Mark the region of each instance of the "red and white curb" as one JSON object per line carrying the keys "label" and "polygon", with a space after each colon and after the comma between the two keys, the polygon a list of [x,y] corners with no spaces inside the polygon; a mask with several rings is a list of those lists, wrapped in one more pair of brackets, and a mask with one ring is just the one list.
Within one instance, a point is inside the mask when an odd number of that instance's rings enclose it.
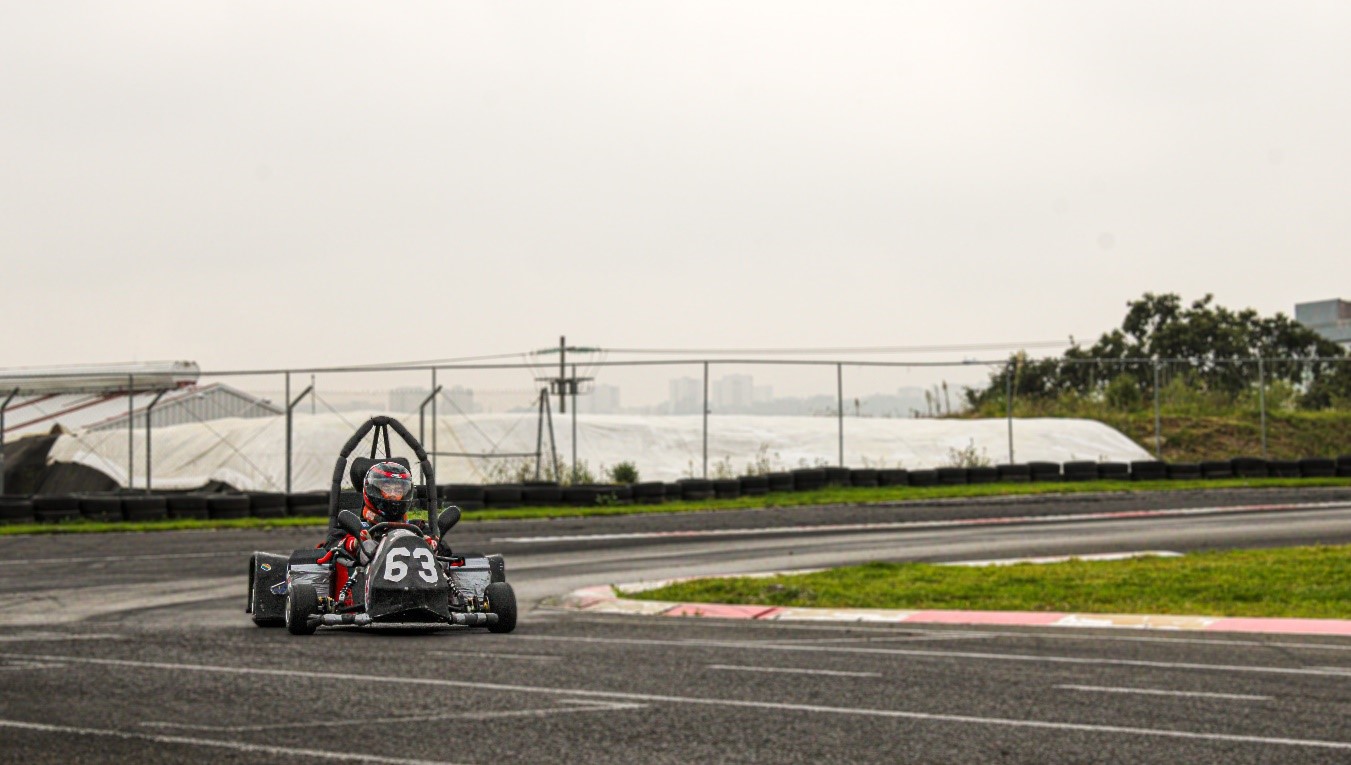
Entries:
{"label": "red and white curb", "polygon": [[854,608],[812,608],[638,600],[622,597],[615,592],[637,592],[667,583],[663,582],[582,588],[541,605],[595,614],[787,621],[1065,627],[1113,628],[1212,632],[1351,636],[1351,619],[1247,618],[1200,616],[999,611],[862,609]]}

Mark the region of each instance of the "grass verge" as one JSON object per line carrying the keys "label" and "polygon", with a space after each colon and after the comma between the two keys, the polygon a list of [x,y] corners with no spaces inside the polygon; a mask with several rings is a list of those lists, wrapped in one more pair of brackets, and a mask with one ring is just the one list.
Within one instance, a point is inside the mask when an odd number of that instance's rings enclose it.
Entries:
{"label": "grass verge", "polygon": [[771,606],[987,610],[1270,617],[1351,618],[1351,546],[1320,546],[1277,549],[1200,552],[1177,558],[1153,558],[979,567],[876,563],[809,574],[758,578],[697,579],[627,596],[641,599],[686,602],[741,603]]}
{"label": "grass verge", "polygon": [[[530,507],[476,510],[465,513],[464,522],[480,520],[516,520],[713,511],[831,505],[872,505],[948,499],[974,499],[1007,496],[1059,495],[1112,492],[1150,492],[1206,489],[1269,488],[1351,487],[1351,478],[1291,479],[1230,479],[1186,481],[1098,481],[1069,483],[989,484],[925,487],[830,488],[814,491],[769,494],[765,496],[698,502],[672,502],[655,505],[599,505],[592,507]],[[321,526],[327,522],[323,517],[290,517],[274,519],[253,518],[230,520],[172,520],[148,522],[97,522],[77,521],[55,524],[19,524],[0,526],[0,535],[166,531],[175,530]]]}

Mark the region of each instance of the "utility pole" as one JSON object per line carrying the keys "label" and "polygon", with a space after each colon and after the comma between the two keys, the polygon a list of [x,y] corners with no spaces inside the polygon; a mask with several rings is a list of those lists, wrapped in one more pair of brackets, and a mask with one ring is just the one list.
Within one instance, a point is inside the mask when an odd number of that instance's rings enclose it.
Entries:
{"label": "utility pole", "polygon": [[[569,376],[566,358],[567,352],[588,353],[597,353],[599,348],[568,346],[565,336],[560,336],[558,349],[542,349],[536,353],[543,354],[558,352],[559,356],[558,373],[556,377],[537,378],[538,382],[548,383],[550,391],[558,396],[560,414],[567,414],[567,397],[571,396],[573,400],[573,420],[572,424],[573,434],[572,444],[573,456],[573,472],[575,476],[577,463],[576,452],[576,399],[581,385],[595,379],[591,377],[579,377],[575,363],[571,368],[571,372]],[[551,413],[549,413],[550,427],[552,435]]]}

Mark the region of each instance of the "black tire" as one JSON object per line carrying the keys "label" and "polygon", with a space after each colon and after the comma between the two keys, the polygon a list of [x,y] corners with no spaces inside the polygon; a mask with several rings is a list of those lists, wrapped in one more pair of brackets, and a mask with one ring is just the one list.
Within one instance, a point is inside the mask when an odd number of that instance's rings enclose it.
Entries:
{"label": "black tire", "polygon": [[311,624],[308,618],[311,614],[316,614],[319,610],[318,594],[312,584],[299,583],[289,588],[286,599],[286,609],[285,624],[289,633],[293,635],[312,635],[317,629],[318,624]]}
{"label": "black tire", "polygon": [[521,502],[526,506],[557,506],[562,504],[562,489],[556,485],[528,485],[523,487],[521,491]]}
{"label": "black tire", "polygon": [[634,503],[639,504],[659,504],[664,502],[666,497],[666,485],[661,482],[642,482],[631,485],[631,491]]}
{"label": "black tire", "polygon": [[999,473],[996,467],[990,467],[982,466],[980,467],[973,467],[968,469],[968,482],[971,484],[980,484],[997,483],[999,480]]}
{"label": "black tire", "polygon": [[472,484],[445,484],[437,486],[437,493],[438,501],[445,501],[463,508],[466,501],[477,502],[481,503],[485,501],[484,496],[484,486]]}
{"label": "black tire", "polygon": [[1062,469],[1065,481],[1089,481],[1098,480],[1099,476],[1098,463],[1090,461],[1072,461],[1063,463]]}
{"label": "black tire", "polygon": [[13,496],[0,497],[0,523],[35,523],[35,518],[31,501],[27,497]]}
{"label": "black tire", "polygon": [[1000,464],[996,468],[1000,482],[1021,483],[1031,482],[1032,478],[1031,470],[1029,466],[1025,464]]}
{"label": "black tire", "polygon": [[199,494],[166,495],[166,504],[168,516],[175,519],[195,519],[202,520],[208,518],[208,499],[206,495]]}
{"label": "black tire", "polygon": [[41,523],[57,523],[77,519],[80,514],[80,507],[78,498],[67,495],[47,495],[32,497],[32,506],[35,519]]}
{"label": "black tire", "polygon": [[767,477],[763,476],[745,476],[738,479],[740,486],[740,493],[744,496],[763,496],[769,492],[769,485]]}
{"label": "black tire", "polygon": [[766,476],[770,492],[786,492],[794,490],[794,483],[793,474],[789,472],[773,472]]}
{"label": "black tire", "polygon": [[514,590],[508,582],[491,582],[484,590],[484,594],[489,604],[489,612],[498,615],[497,623],[488,627],[489,631],[495,633],[510,633],[515,629],[517,621],[517,605]]}
{"label": "black tire", "polygon": [[1174,480],[1197,480],[1202,477],[1201,466],[1199,463],[1169,463],[1167,466],[1167,474],[1169,479]]}
{"label": "black tire", "polygon": [[281,518],[286,516],[286,495],[281,493],[254,493],[249,495],[250,516],[260,518]]}
{"label": "black tire", "polygon": [[1238,457],[1230,460],[1231,468],[1234,476],[1244,478],[1266,478],[1269,473],[1267,460],[1253,457]]}
{"label": "black tire", "polygon": [[289,493],[286,498],[286,505],[287,515],[299,517],[323,517],[328,515],[329,494],[324,492]]}
{"label": "black tire", "polygon": [[851,474],[850,469],[842,467],[824,467],[826,485],[831,486],[846,487],[850,486]]}
{"label": "black tire", "polygon": [[1270,477],[1291,478],[1297,478],[1302,477],[1298,460],[1272,460],[1268,462]]}
{"label": "black tire", "polygon": [[238,519],[249,517],[249,497],[242,495],[214,495],[208,498],[208,517],[213,520],[220,519]]}
{"label": "black tire", "polygon": [[905,486],[909,484],[908,470],[896,468],[898,469],[883,469],[878,471],[878,486]]}
{"label": "black tire", "polygon": [[1135,481],[1148,481],[1165,480],[1169,477],[1166,463],[1156,460],[1145,460],[1130,462],[1131,478]]}
{"label": "black tire", "polygon": [[1336,463],[1334,459],[1320,458],[1306,458],[1299,460],[1300,470],[1302,477],[1313,478],[1334,477],[1336,474]]}
{"label": "black tire", "polygon": [[931,469],[910,470],[907,475],[910,486],[923,487],[935,486],[938,482],[938,474],[937,470]]}
{"label": "black tire", "polygon": [[878,469],[864,468],[850,470],[849,485],[856,487],[874,487],[879,486],[879,473]]}
{"label": "black tire", "polygon": [[964,485],[969,483],[969,472],[967,468],[955,467],[944,467],[936,469],[937,483],[940,485]]}
{"label": "black tire", "polygon": [[1351,477],[1351,455],[1344,455],[1338,457],[1336,461],[1336,473],[1338,477]]}
{"label": "black tire", "polygon": [[122,501],[123,516],[128,521],[157,521],[167,519],[167,505],[163,496],[123,496]]}
{"label": "black tire", "polygon": [[122,506],[120,497],[107,495],[86,495],[79,499],[81,517],[88,521],[106,522],[122,520]]}
{"label": "black tire", "polygon": [[1123,481],[1130,481],[1130,468],[1127,463],[1119,462],[1103,462],[1098,464],[1098,473],[1100,478],[1104,480]]}
{"label": "black tire", "polygon": [[491,508],[509,508],[521,506],[523,495],[523,488],[517,484],[502,484],[483,487],[483,498],[485,506]]}
{"label": "black tire", "polygon": [[717,479],[712,482],[715,497],[719,499],[733,499],[741,497],[741,485],[739,479]]}
{"label": "black tire", "polygon": [[1062,480],[1061,467],[1059,463],[1049,462],[1038,462],[1036,461],[1028,463],[1032,482],[1057,482]]}
{"label": "black tire", "polygon": [[1228,460],[1212,460],[1200,462],[1202,477],[1209,479],[1226,479],[1234,477],[1231,464]]}
{"label": "black tire", "polygon": [[570,506],[587,507],[598,505],[598,492],[594,486],[569,486],[562,489],[562,499],[565,504]]}
{"label": "black tire", "polygon": [[792,471],[795,491],[803,491],[818,490],[824,488],[826,483],[826,470],[818,468],[803,468]]}
{"label": "black tire", "polygon": [[685,501],[702,501],[714,498],[714,486],[711,480],[691,478],[679,480],[681,499]]}

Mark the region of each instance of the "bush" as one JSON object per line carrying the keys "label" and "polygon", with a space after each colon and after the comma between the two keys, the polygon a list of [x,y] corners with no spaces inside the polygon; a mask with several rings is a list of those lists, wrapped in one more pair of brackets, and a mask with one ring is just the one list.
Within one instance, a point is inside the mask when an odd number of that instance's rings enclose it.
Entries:
{"label": "bush", "polygon": [[608,473],[612,482],[616,484],[630,484],[637,483],[639,479],[639,473],[634,463],[627,461],[622,461],[609,469]]}

